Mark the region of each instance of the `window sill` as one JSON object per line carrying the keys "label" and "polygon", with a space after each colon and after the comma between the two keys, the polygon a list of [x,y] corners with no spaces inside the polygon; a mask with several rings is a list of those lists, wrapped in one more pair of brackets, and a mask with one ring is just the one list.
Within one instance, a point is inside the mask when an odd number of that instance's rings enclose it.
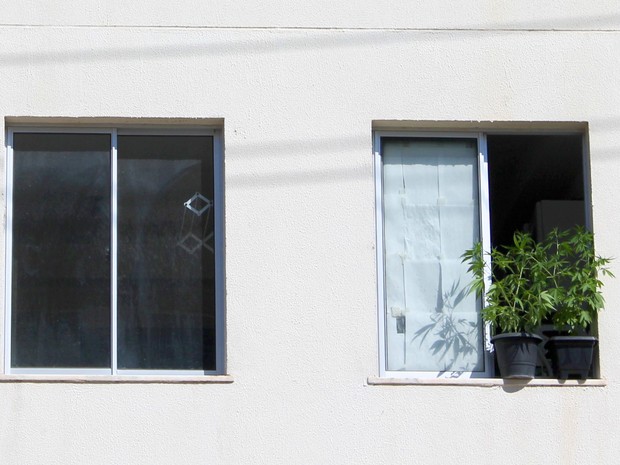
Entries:
{"label": "window sill", "polygon": [[23,375],[0,375],[0,383],[58,383],[81,384],[231,384],[234,380],[231,375],[178,376],[170,375],[143,375],[139,376],[127,375],[116,376],[106,375]]}
{"label": "window sill", "polygon": [[570,380],[548,379],[534,379],[530,380],[514,379],[488,378],[473,378],[465,379],[443,378],[383,378],[375,376],[369,376],[367,379],[367,384],[373,386],[400,386],[404,385],[411,386],[460,386],[483,387],[514,387],[518,388],[523,387],[603,387],[607,386],[607,381],[603,379]]}

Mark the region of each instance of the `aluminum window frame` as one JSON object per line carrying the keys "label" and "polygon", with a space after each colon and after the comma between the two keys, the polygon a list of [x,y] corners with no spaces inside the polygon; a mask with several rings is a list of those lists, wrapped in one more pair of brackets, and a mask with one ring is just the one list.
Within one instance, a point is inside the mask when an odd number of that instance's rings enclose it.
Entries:
{"label": "aluminum window frame", "polygon": [[[482,334],[482,343],[484,370],[476,372],[470,371],[396,371],[387,369],[386,330],[385,273],[385,256],[383,192],[383,176],[382,143],[384,139],[397,138],[475,139],[477,144],[478,195],[480,239],[485,250],[490,249],[490,228],[488,174],[488,158],[485,133],[481,132],[415,131],[375,131],[373,135],[373,149],[374,159],[376,232],[377,290],[379,342],[379,376],[389,378],[486,378],[494,376],[494,366],[492,354],[489,350],[490,346],[490,327],[487,323],[483,325]],[[489,281],[491,276],[486,276]]]}
{"label": "aluminum window frame", "polygon": [[[224,170],[223,133],[220,128],[206,127],[175,127],[131,126],[121,125],[113,127],[65,126],[26,126],[17,125],[7,128],[5,169],[6,177],[6,186],[5,261],[4,374],[57,375],[173,375],[188,376],[225,374],[225,266],[224,243]],[[20,133],[93,134],[110,134],[111,185],[111,218],[110,222],[111,234],[111,287],[110,317],[111,331],[111,368],[12,368],[11,363],[12,272],[13,188],[13,143],[14,135]],[[215,337],[216,365],[214,370],[118,369],[117,324],[117,265],[118,261],[117,214],[118,210],[117,193],[118,135],[197,136],[211,136],[213,140],[214,226],[215,270]]]}

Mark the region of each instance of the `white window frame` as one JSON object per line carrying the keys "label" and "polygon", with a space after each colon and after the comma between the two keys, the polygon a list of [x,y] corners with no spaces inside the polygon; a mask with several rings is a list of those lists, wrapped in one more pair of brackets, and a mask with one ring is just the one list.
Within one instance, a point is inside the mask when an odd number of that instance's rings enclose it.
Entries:
{"label": "white window frame", "polygon": [[396,371],[387,369],[386,358],[386,340],[385,335],[387,314],[385,304],[385,269],[383,207],[383,178],[382,141],[387,138],[463,138],[476,140],[478,155],[477,163],[478,173],[478,197],[480,217],[480,239],[485,250],[490,249],[490,226],[488,180],[488,160],[486,146],[486,135],[481,132],[449,132],[375,131],[373,140],[375,186],[377,257],[377,267],[378,285],[377,290],[379,341],[379,373],[380,377],[397,378],[485,378],[493,376],[493,358],[489,350],[490,342],[490,327],[486,323],[483,328],[483,355],[484,371],[477,372],[465,371]]}
{"label": "white window frame", "polygon": [[[225,293],[224,224],[224,172],[222,132],[219,128],[195,127],[156,127],[118,126],[111,128],[80,126],[41,126],[33,127],[16,125],[7,129],[6,161],[5,165],[6,181],[6,203],[7,219],[5,227],[5,305],[4,374],[63,375],[183,375],[188,376],[225,374]],[[110,369],[90,368],[11,368],[11,313],[13,198],[13,137],[18,133],[102,134],[110,134],[111,178],[111,301],[110,309],[111,339],[111,365]],[[119,135],[196,136],[213,136],[214,197],[214,218],[215,272],[216,364],[215,370],[186,370],[118,369],[117,364],[117,191],[117,151]]]}

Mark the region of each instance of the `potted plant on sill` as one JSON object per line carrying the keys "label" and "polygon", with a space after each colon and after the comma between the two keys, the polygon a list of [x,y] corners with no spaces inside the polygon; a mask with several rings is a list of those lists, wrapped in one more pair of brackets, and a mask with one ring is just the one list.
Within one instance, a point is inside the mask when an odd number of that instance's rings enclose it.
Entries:
{"label": "potted plant on sill", "polygon": [[587,333],[597,315],[604,305],[604,299],[601,291],[603,286],[600,276],[614,276],[608,267],[611,259],[595,255],[593,234],[581,227],[564,232],[552,231],[549,236],[548,241],[555,244],[551,249],[560,259],[560,266],[553,274],[553,281],[556,288],[556,304],[551,316],[552,322],[559,335],[551,337],[546,345],[549,351],[555,376],[561,379],[572,377],[583,379],[587,377],[592,363],[594,349],[599,339]]}
{"label": "potted plant on sill", "polygon": [[[497,334],[492,339],[501,376],[505,378],[533,379],[538,359],[538,345],[544,340],[534,332],[553,311],[557,300],[557,290],[549,286],[552,267],[562,258],[556,254],[547,254],[551,246],[547,243],[537,243],[528,233],[514,232],[512,244],[484,253],[481,243],[477,243],[462,255],[463,261],[469,264],[469,271],[474,275],[469,289],[485,301],[482,310],[482,318],[491,324]],[[491,280],[487,284],[487,275]]]}
{"label": "potted plant on sill", "polygon": [[[535,371],[541,337],[534,333],[542,323],[551,321],[558,331],[573,335],[552,337],[548,344],[555,373],[560,379],[575,374],[580,377],[585,377],[589,371],[596,339],[591,336],[574,336],[579,329],[584,334],[605,302],[601,292],[603,284],[599,279],[601,275],[614,276],[607,267],[611,259],[595,255],[593,235],[581,226],[572,230],[562,231],[554,230],[539,244],[529,234],[521,232],[514,233],[512,245],[493,249],[488,254],[491,264],[486,260],[480,242],[463,254],[463,261],[468,262],[474,277],[469,289],[487,300],[482,311],[483,318],[492,324],[497,333],[493,339],[501,375],[506,378],[533,378]],[[492,282],[487,288],[485,279],[488,273]],[[579,349],[572,349],[576,343]]]}

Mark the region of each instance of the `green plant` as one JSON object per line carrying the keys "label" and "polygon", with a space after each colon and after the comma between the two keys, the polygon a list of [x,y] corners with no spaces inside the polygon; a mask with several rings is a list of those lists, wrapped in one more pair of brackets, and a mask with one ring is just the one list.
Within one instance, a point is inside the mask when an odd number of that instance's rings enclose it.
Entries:
{"label": "green plant", "polygon": [[[557,297],[548,285],[550,272],[546,247],[542,244],[536,243],[528,233],[515,232],[513,236],[513,244],[499,248],[494,248],[486,254],[483,252],[481,243],[477,243],[463,254],[463,261],[469,263],[469,270],[474,277],[469,290],[486,299],[482,312],[482,317],[502,332],[518,332],[531,331],[540,325],[553,309]],[[489,256],[491,265],[485,258],[485,254]],[[491,280],[487,287],[487,275]]]}
{"label": "green plant", "polygon": [[550,241],[557,240],[555,253],[561,257],[562,261],[561,266],[553,275],[554,283],[557,287],[556,306],[551,318],[557,330],[566,331],[572,334],[580,329],[587,329],[594,319],[599,310],[603,308],[605,302],[601,291],[603,286],[600,276],[614,276],[608,266],[611,259],[595,255],[593,234],[582,227],[569,231],[560,232],[553,230],[549,237]]}
{"label": "green plant", "polygon": [[554,230],[539,244],[528,233],[514,232],[512,245],[492,249],[489,253],[483,252],[481,243],[476,244],[462,255],[463,261],[469,263],[469,270],[474,276],[469,290],[486,299],[482,312],[482,317],[502,332],[533,331],[545,321],[551,320],[558,329],[574,332],[578,327],[585,328],[592,322],[595,315],[603,307],[604,301],[601,291],[603,284],[599,277],[603,275],[614,276],[607,266],[611,259],[595,255],[593,234],[580,227],[572,230],[562,231]]}

